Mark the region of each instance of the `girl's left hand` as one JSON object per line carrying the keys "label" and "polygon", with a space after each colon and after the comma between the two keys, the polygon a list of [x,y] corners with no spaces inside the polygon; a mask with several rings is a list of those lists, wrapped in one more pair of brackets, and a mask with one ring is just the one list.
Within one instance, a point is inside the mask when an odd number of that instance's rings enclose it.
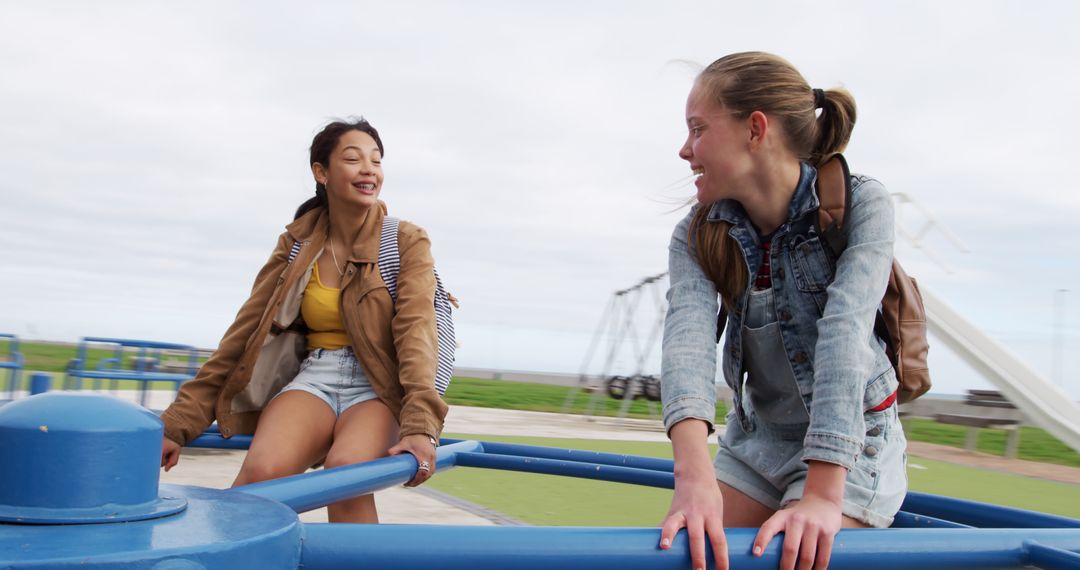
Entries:
{"label": "girl's left hand", "polygon": [[830,560],[834,538],[841,528],[843,517],[841,505],[818,496],[806,495],[798,502],[773,514],[761,527],[754,542],[753,550],[754,556],[761,556],[765,548],[777,533],[785,532],[779,569],[784,570],[823,570],[827,568]]}
{"label": "girl's left hand", "polygon": [[414,487],[426,482],[436,471],[436,457],[435,446],[428,435],[420,434],[415,434],[401,438],[397,444],[388,450],[389,455],[398,455],[402,453],[410,453],[415,457],[418,463],[418,469],[414,477],[404,485],[408,487]]}

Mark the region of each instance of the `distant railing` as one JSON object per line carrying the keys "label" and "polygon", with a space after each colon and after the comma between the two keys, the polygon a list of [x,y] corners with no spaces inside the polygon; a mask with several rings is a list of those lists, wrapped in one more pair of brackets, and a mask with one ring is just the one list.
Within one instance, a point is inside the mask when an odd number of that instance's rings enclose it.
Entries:
{"label": "distant railing", "polygon": [[24,360],[19,348],[19,342],[18,337],[12,334],[0,333],[0,339],[8,339],[6,354],[0,354],[0,370],[9,370],[7,388],[8,398],[12,399],[18,387]]}
{"label": "distant railing", "polygon": [[[117,390],[120,381],[134,381],[140,384],[140,402],[145,408],[148,404],[150,384],[154,382],[168,382],[173,384],[176,391],[183,382],[194,377],[200,364],[200,350],[190,345],[143,340],[95,337],[84,337],[79,344],[76,357],[69,362],[64,383],[64,389],[82,389],[84,379],[93,380],[92,389],[101,390],[105,380],[110,380],[110,389]],[[103,358],[94,363],[89,362],[89,345],[109,345],[115,347],[111,357]]]}

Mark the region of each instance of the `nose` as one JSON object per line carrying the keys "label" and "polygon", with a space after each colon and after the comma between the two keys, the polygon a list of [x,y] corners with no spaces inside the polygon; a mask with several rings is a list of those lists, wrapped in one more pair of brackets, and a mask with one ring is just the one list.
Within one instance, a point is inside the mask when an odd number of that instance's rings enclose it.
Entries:
{"label": "nose", "polygon": [[680,158],[687,161],[691,161],[692,155],[690,141],[689,136],[684,143],[684,145],[679,149],[678,154]]}

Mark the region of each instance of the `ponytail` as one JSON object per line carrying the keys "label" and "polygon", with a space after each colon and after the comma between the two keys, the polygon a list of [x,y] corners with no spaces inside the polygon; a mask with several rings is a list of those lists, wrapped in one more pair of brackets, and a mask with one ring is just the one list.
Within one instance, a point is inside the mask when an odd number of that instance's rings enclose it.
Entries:
{"label": "ponytail", "polygon": [[820,106],[821,112],[816,121],[817,136],[810,157],[810,162],[815,166],[821,166],[836,154],[843,152],[849,142],[856,120],[856,107],[854,99],[848,91],[843,89],[831,89],[823,91],[815,88],[814,93],[822,93],[822,97],[814,97],[820,100]]}
{"label": "ponytail", "polygon": [[316,190],[315,195],[304,202],[299,206],[294,216],[294,220],[299,218],[313,209],[321,207],[326,208],[328,207],[325,186],[320,183],[316,183]]}
{"label": "ponytail", "polygon": [[687,239],[692,256],[706,275],[716,286],[725,306],[733,308],[737,298],[745,289],[749,281],[749,276],[745,265],[742,261],[743,255],[737,242],[728,234],[731,224],[725,221],[715,222],[707,222],[707,216],[711,209],[708,205],[700,204],[696,207],[689,229]]}

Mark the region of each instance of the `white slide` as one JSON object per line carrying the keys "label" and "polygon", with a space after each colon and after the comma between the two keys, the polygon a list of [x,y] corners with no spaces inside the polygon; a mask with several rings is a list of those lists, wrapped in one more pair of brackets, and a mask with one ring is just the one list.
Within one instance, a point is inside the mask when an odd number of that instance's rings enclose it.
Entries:
{"label": "white slide", "polygon": [[1067,396],[1062,390],[1045,380],[1004,347],[982,332],[936,297],[925,289],[921,289],[927,315],[928,328],[938,339],[943,341],[962,359],[977,370],[1034,423],[1041,427],[1073,449],[1080,452],[1080,407]]}

